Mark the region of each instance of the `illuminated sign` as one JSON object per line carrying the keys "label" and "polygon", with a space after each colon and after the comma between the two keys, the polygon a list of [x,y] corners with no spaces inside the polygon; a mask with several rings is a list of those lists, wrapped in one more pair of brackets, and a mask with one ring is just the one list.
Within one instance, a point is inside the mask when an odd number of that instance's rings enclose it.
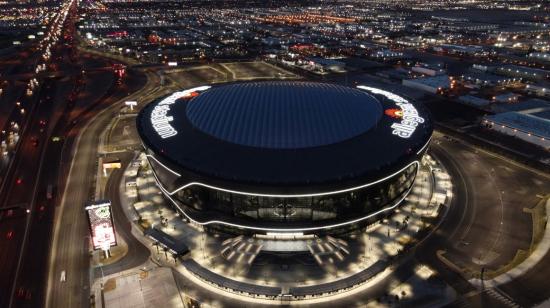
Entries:
{"label": "illuminated sign", "polygon": [[153,128],[162,139],[165,139],[177,135],[177,131],[170,123],[174,118],[168,115],[171,107],[178,99],[183,98],[189,98],[198,95],[198,91],[204,91],[210,88],[210,86],[201,86],[174,93],[160,101],[153,109],[151,113],[151,121]]}
{"label": "illuminated sign", "polygon": [[103,168],[106,169],[120,169],[122,166],[121,162],[117,161],[119,162],[109,162],[103,163]]}
{"label": "illuminated sign", "polygon": [[392,134],[396,135],[402,138],[410,138],[416,129],[419,123],[424,123],[424,118],[420,117],[416,108],[404,98],[390,92],[376,88],[361,85],[356,87],[360,89],[366,90],[372,93],[381,95],[394,102],[399,108],[386,109],[384,113],[389,116],[396,119],[401,119],[401,122],[391,124]]}
{"label": "illuminated sign", "polygon": [[419,123],[424,123],[424,118],[420,117],[416,108],[412,104],[408,103],[395,103],[401,107],[401,112],[396,114],[400,114],[402,119],[400,123],[393,123],[391,126],[392,130],[392,134],[396,135],[402,138],[409,138],[414,132]]}
{"label": "illuminated sign", "polygon": [[385,114],[393,118],[399,118],[399,119],[403,117],[403,111],[401,109],[393,108],[391,109],[389,109],[385,110]]}
{"label": "illuminated sign", "polygon": [[137,101],[127,101],[126,100],[125,105],[130,107],[131,110],[133,110],[134,106],[137,106]]}
{"label": "illuminated sign", "polygon": [[380,89],[361,85],[356,87],[360,89],[366,90],[372,93],[377,94],[384,96],[392,101],[393,101],[397,103],[409,103],[406,99],[402,97],[387,91]]}
{"label": "illuminated sign", "polygon": [[85,207],[89,221],[90,231],[92,239],[93,249],[96,250],[98,249],[107,250],[111,247],[117,245],[113,222],[111,212],[111,205],[110,201],[100,201],[102,202],[93,203]]}

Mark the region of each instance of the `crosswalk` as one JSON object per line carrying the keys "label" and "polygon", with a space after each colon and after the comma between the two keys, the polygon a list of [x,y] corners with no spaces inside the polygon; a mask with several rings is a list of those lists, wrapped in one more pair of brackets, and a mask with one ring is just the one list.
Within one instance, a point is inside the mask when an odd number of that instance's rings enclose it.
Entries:
{"label": "crosswalk", "polygon": [[504,295],[500,292],[494,288],[484,289],[484,293],[498,300],[508,307],[516,308],[520,308],[521,306],[516,303],[510,298],[509,297]]}
{"label": "crosswalk", "polygon": [[508,296],[504,293],[494,288],[488,288],[481,291],[475,291],[460,297],[451,304],[450,307],[457,308],[462,308],[479,307],[475,304],[476,300],[473,298],[488,296],[502,304],[497,306],[499,307],[520,308],[521,306],[515,302]]}

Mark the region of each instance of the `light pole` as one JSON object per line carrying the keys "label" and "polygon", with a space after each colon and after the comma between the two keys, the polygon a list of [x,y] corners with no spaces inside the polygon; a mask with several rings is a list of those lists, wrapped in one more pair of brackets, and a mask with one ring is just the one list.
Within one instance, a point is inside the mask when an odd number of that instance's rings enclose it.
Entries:
{"label": "light pole", "polygon": [[138,279],[140,286],[140,293],[142,300],[143,306],[146,307],[143,294],[142,285],[142,279],[140,278]]}
{"label": "light pole", "polygon": [[101,287],[101,291],[103,291],[104,285],[104,274],[103,270],[102,266],[103,268],[103,263],[99,263],[100,267],[101,274],[102,276],[100,286]]}

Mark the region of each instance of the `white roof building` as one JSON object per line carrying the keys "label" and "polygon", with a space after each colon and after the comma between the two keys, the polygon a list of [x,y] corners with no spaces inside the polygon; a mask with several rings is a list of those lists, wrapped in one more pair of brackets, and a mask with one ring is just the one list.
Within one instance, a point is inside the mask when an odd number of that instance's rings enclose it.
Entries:
{"label": "white roof building", "polygon": [[437,93],[442,90],[450,88],[450,80],[448,75],[437,75],[437,76],[421,78],[413,79],[406,79],[402,81],[402,84],[409,87],[421,90],[432,93]]}
{"label": "white roof building", "polygon": [[534,109],[517,112],[513,111],[484,117],[482,124],[494,130],[509,135],[514,136],[530,143],[535,144],[550,150],[550,108],[542,109],[542,110],[538,108]]}

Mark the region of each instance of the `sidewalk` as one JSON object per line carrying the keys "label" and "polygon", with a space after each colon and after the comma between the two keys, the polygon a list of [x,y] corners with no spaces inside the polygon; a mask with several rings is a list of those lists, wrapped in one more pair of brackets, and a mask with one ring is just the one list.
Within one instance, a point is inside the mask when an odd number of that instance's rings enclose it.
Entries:
{"label": "sidewalk", "polygon": [[[284,271],[264,266],[269,275],[262,274],[262,267],[254,268],[253,273],[246,269],[239,269],[234,262],[226,260],[221,254],[223,240],[204,233],[201,227],[183,221],[180,216],[168,207],[157,186],[143,154],[139,160],[142,168],[125,181],[130,182],[135,179],[136,187],[127,187],[128,194],[135,196],[125,201],[134,205],[135,212],[129,213],[130,217],[136,215],[141,218],[144,225],[154,226],[186,244],[191,250],[189,257],[210,270],[221,275],[243,282],[266,285],[301,286],[329,282],[353,275],[359,271],[371,266],[378,260],[388,260],[403,250],[406,245],[415,240],[416,234],[426,226],[421,217],[437,217],[440,204],[445,203],[448,197],[447,192],[451,186],[448,175],[437,167],[436,162],[430,159],[426,160],[427,165],[418,175],[416,183],[410,195],[401,207],[386,221],[373,226],[357,240],[363,249],[352,251],[345,262],[339,264],[340,268],[337,273],[332,273],[327,267],[323,273],[313,273],[296,278],[289,278],[289,273],[295,272],[294,267]],[[166,222],[164,226],[161,222],[161,216]],[[299,271],[303,271],[305,267],[300,267]],[[436,167],[437,171],[433,171],[432,167]],[[156,251],[152,249],[155,256]]]}
{"label": "sidewalk", "polygon": [[[107,276],[103,280],[99,280],[92,286],[95,293],[95,308],[101,308],[105,307],[112,308],[129,308],[162,307],[184,307],[185,296],[181,292],[177,285],[171,268],[163,267],[158,267],[153,264],[148,264],[140,269],[134,269]],[[103,290],[100,288],[103,283]]]}

